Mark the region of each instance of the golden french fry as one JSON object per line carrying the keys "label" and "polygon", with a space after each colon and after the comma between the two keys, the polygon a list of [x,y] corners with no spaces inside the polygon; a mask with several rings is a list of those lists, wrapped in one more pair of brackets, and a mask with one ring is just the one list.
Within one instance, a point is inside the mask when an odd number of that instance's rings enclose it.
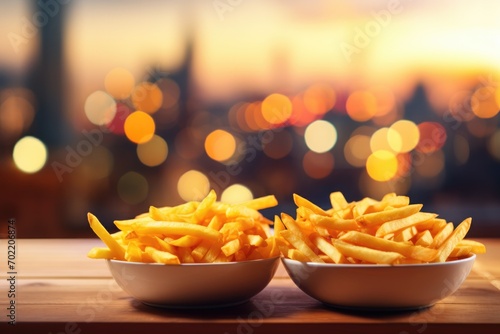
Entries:
{"label": "golden french fry", "polygon": [[309,260],[309,261],[322,263],[324,262],[307,244],[304,239],[302,239],[301,234],[297,234],[290,230],[280,231],[280,235],[283,237],[298,250],[306,256]]}
{"label": "golden french fry", "polygon": [[371,263],[382,264],[392,264],[404,257],[399,253],[388,251],[383,251],[370,248],[362,246],[353,245],[338,239],[333,239],[332,241],[333,245],[345,256],[353,257],[353,258]]}
{"label": "golden french fry", "polygon": [[413,238],[415,237],[418,232],[418,230],[414,227],[416,226],[410,226],[408,227],[403,229],[403,230],[396,232],[393,239],[394,241],[403,242],[407,242]]}
{"label": "golden french fry", "polygon": [[447,223],[440,231],[435,234],[433,241],[430,246],[432,248],[438,248],[446,241],[453,231],[454,227],[453,223]]}
{"label": "golden french fry", "polygon": [[329,217],[324,216],[315,214],[310,214],[309,218],[314,225],[325,228],[328,230],[332,230],[345,231],[356,230],[361,228],[355,219],[345,219]]}
{"label": "golden french fry", "polygon": [[260,210],[270,208],[275,206],[279,203],[274,195],[270,195],[266,196],[257,198],[251,200],[240,204],[241,205],[248,208],[255,210]]}
{"label": "golden french fry", "polygon": [[182,248],[187,247],[193,247],[199,244],[202,239],[201,238],[190,235],[185,235],[176,239],[168,241],[170,245]]}
{"label": "golden french fry", "polygon": [[467,218],[459,224],[448,238],[438,249],[438,254],[434,260],[434,262],[444,262],[448,257],[451,253],[455,247],[465,236],[470,228],[471,224],[471,218]]}
{"label": "golden french fry", "polygon": [[328,216],[328,214],[325,210],[321,209],[321,208],[303,197],[299,195],[294,193],[293,196],[294,203],[299,207],[303,206],[313,211],[314,213],[322,215]]}
{"label": "golden french fry", "polygon": [[387,210],[365,214],[357,217],[356,220],[360,225],[365,226],[381,225],[387,222],[401,219],[412,215],[420,211],[423,206],[422,204],[412,204],[404,207]]}
{"label": "golden french fry", "polygon": [[87,256],[90,258],[95,259],[111,259],[113,258],[113,254],[111,250],[109,248],[99,247],[94,247],[88,252]]}
{"label": "golden french fry", "polygon": [[[376,231],[375,235],[378,237],[382,237],[387,234],[390,233],[402,230],[406,228],[427,220],[431,219],[437,216],[436,214],[423,212],[418,212],[403,218],[388,221],[382,224]],[[394,209],[393,211],[398,209]]]}
{"label": "golden french fry", "polygon": [[140,248],[136,243],[132,242],[128,244],[126,249],[125,256],[124,256],[127,261],[134,262],[142,262],[142,258],[143,258],[142,254],[142,250]]}
{"label": "golden french fry", "polygon": [[153,247],[149,246],[145,248],[145,252],[149,255],[150,255],[153,260],[158,263],[171,264],[180,264],[179,258],[175,255],[168,252],[162,251],[159,250]]}
{"label": "golden french fry", "polygon": [[141,224],[137,224],[134,226],[134,230],[142,234],[160,234],[183,235],[189,235],[209,240],[216,241],[220,236],[220,232],[205,226],[195,224],[179,222],[152,221]]}
{"label": "golden french fry", "polygon": [[431,234],[429,230],[426,230],[419,233],[415,236],[415,245],[424,246],[424,247],[428,247],[432,244],[433,240],[432,234]]}
{"label": "golden french fry", "polygon": [[463,239],[459,241],[456,247],[471,247],[471,251],[476,254],[482,254],[486,252],[486,248],[485,245],[477,241],[473,240],[465,239]]}
{"label": "golden french fry", "polygon": [[[303,262],[309,262],[310,260],[309,258],[300,251],[297,249],[289,249],[287,255],[288,258],[298,261]],[[324,262],[323,259],[322,261]]]}
{"label": "golden french fry", "polygon": [[340,210],[344,209],[348,207],[348,203],[344,196],[341,192],[338,191],[330,193],[330,202],[334,210]]}
{"label": "golden french fry", "polygon": [[355,231],[350,231],[343,235],[340,240],[353,244],[378,250],[385,251],[396,252],[406,257],[421,261],[427,262],[433,260],[437,254],[437,250],[396,241],[387,240],[363,233]]}
{"label": "golden french fry", "polygon": [[344,255],[328,241],[324,239],[324,238],[317,234],[312,234],[310,237],[313,244],[326,255],[335,263],[346,263],[347,261]]}
{"label": "golden french fry", "polygon": [[120,260],[124,259],[125,250],[110,234],[96,217],[93,214],[89,213],[87,215],[89,224],[91,228],[94,232],[106,245],[111,251],[112,257]]}

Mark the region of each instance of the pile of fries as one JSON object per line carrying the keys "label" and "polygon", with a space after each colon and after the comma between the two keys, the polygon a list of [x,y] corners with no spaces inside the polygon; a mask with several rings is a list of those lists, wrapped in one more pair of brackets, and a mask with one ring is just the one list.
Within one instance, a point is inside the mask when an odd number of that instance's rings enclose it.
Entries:
{"label": "pile of fries", "polygon": [[392,192],[386,195],[379,201],[368,197],[356,202],[347,202],[342,192],[334,192],[330,194],[331,209],[325,210],[306,199],[294,193],[293,198],[297,207],[295,219],[284,213],[275,217],[274,231],[280,252],[284,257],[304,262],[334,263],[341,264],[404,264],[442,262],[485,252],[485,245],[476,241],[464,239],[471,225],[471,218],[464,219],[455,229],[454,224],[438,217],[435,213],[421,212],[423,204],[411,204],[408,196],[398,196]]}
{"label": "pile of fries", "polygon": [[202,201],[192,201],[172,207],[150,207],[149,212],[141,214],[132,219],[113,221],[119,232],[110,234],[94,215],[88,212],[88,220],[91,228],[107,247],[94,247],[88,252],[88,257],[96,259],[112,259],[137,262],[173,264],[190,263],[206,263],[240,261],[270,258],[280,256],[275,238],[271,234],[270,226],[273,222],[263,217],[259,210],[277,206],[277,199],[272,195],[257,198],[247,202],[235,205],[218,202],[216,193],[212,190]]}

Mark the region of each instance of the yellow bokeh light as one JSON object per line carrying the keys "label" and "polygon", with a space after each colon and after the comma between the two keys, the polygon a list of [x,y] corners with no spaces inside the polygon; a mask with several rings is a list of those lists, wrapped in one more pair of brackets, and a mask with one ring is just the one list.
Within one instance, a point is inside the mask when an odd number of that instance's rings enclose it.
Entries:
{"label": "yellow bokeh light", "polygon": [[168,146],[166,141],[158,135],[154,135],[152,139],[144,143],[138,144],[137,149],[137,155],[139,159],[144,165],[152,167],[157,166],[161,164],[166,160],[168,153]]}
{"label": "yellow bokeh light", "polygon": [[234,154],[236,149],[236,141],[233,135],[225,130],[217,129],[212,132],[206,137],[205,142],[205,150],[208,156],[214,160],[222,162],[227,160],[231,158]]}
{"label": "yellow bokeh light", "polygon": [[344,155],[347,162],[351,165],[355,167],[360,167],[364,166],[369,155],[372,153],[370,149],[370,137],[366,135],[354,135],[347,141],[344,147]]}
{"label": "yellow bokeh light", "polygon": [[206,175],[196,170],[191,170],[184,173],[179,179],[177,185],[177,190],[180,197],[185,201],[201,200],[206,197],[210,190],[210,184],[209,180]]}
{"label": "yellow bokeh light", "polygon": [[116,102],[109,94],[103,91],[95,91],[87,97],[84,106],[84,110],[87,117],[90,122],[96,125],[105,125],[111,122],[115,116],[117,107]]}
{"label": "yellow bokeh light", "polygon": [[162,106],[163,100],[163,93],[156,84],[148,82],[142,82],[135,87],[132,93],[131,100],[136,109],[143,111],[150,114],[154,113]]}
{"label": "yellow bokeh light", "polygon": [[131,171],[121,176],[118,181],[117,190],[120,197],[124,202],[128,204],[135,205],[145,201],[148,195],[149,189],[149,185],[147,179],[142,175],[136,172]]}
{"label": "yellow bokeh light", "polygon": [[135,80],[132,74],[127,69],[123,68],[113,68],[106,76],[104,82],[105,88],[108,93],[116,99],[122,100],[127,99],[130,95],[135,85]]}
{"label": "yellow bokeh light", "polygon": [[334,159],[333,155],[329,152],[321,153],[317,153],[310,151],[304,155],[302,163],[303,168],[306,174],[310,177],[314,179],[321,179],[327,177],[333,171],[334,165]]}
{"label": "yellow bokeh light", "polygon": [[336,100],[336,94],[332,87],[328,85],[324,84],[315,84],[308,88],[304,93],[303,100],[305,106],[310,113],[316,115],[323,115],[334,107]]}
{"label": "yellow bokeh light", "polygon": [[46,147],[43,142],[36,138],[31,136],[27,136],[20,139],[15,145],[13,151],[13,159],[14,163],[18,169],[26,173],[35,173],[42,169],[45,164],[47,160],[48,153]]}
{"label": "yellow bokeh light", "polygon": [[366,162],[366,169],[369,176],[373,179],[377,181],[387,181],[392,179],[396,174],[398,170],[398,162],[397,158],[394,153],[386,150],[380,150],[376,151],[369,156]]}
{"label": "yellow bokeh light", "polygon": [[125,121],[124,128],[125,133],[128,139],[133,142],[138,144],[145,143],[153,138],[155,130],[155,123],[152,117],[148,114],[142,111],[136,111],[127,116]]}
{"label": "yellow bokeh light", "polygon": [[318,153],[323,153],[328,151],[334,147],[337,141],[337,131],[334,125],[327,121],[323,120],[318,120],[309,124],[306,129],[304,134],[304,138],[307,146],[311,151]]}
{"label": "yellow bokeh light", "polygon": [[376,115],[377,111],[377,101],[375,97],[372,93],[364,91],[356,91],[350,94],[346,102],[346,111],[349,116],[355,121],[360,122],[368,121]]}
{"label": "yellow bokeh light", "polygon": [[[389,128],[384,127],[374,132],[370,139],[370,146],[371,152],[375,152],[381,150],[392,151],[397,152],[391,148],[394,147],[401,147],[401,138],[397,132],[393,133],[389,138]],[[391,147],[389,139],[393,142]]]}
{"label": "yellow bokeh light", "polygon": [[233,184],[224,190],[221,195],[221,202],[232,204],[236,204],[245,202],[253,199],[253,195],[251,191],[248,187],[240,184]]}
{"label": "yellow bokeh light", "polygon": [[471,107],[473,112],[477,117],[482,118],[491,118],[497,115],[500,108],[497,102],[496,96],[494,88],[490,87],[481,87],[476,90],[473,94],[471,100]]}
{"label": "yellow bokeh light", "polygon": [[396,152],[403,153],[408,152],[412,150],[416,147],[418,143],[420,138],[420,134],[419,129],[417,125],[411,121],[407,120],[399,120],[391,125],[387,134],[388,138],[388,142],[392,150]]}
{"label": "yellow bokeh light", "polygon": [[266,97],[263,101],[261,107],[261,112],[264,119],[271,124],[275,125],[284,123],[289,119],[292,113],[292,103],[290,99],[286,96],[281,94],[274,93]]}

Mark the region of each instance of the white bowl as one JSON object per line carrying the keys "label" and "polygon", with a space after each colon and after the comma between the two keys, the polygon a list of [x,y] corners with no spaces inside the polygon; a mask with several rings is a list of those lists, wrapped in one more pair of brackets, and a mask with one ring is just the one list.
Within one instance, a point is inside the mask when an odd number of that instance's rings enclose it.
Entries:
{"label": "white bowl", "polygon": [[297,261],[286,258],[282,258],[283,265],[293,281],[300,289],[310,296],[330,306],[345,308],[380,310],[407,309],[415,309],[428,307],[456,292],[460,286],[469,274],[475,260],[476,256],[472,255],[467,258],[440,263],[393,265],[358,264],[327,264]]}
{"label": "white bowl", "polygon": [[233,305],[245,302],[265,288],[273,277],[279,264],[279,257],[274,258],[237,262],[218,263],[174,264],[141,263],[113,260],[106,260],[112,276],[123,290],[136,299],[146,304],[154,306],[180,308],[220,307]]}

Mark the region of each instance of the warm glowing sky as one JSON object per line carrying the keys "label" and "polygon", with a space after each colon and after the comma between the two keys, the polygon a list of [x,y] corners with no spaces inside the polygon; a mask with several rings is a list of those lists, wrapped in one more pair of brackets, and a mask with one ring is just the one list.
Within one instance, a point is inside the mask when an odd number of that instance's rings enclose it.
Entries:
{"label": "warm glowing sky", "polygon": [[[275,90],[294,92],[313,82],[324,80],[349,90],[360,85],[385,84],[405,94],[418,78],[435,77],[435,73],[443,73],[452,87],[455,76],[477,69],[487,72],[500,70],[500,22],[498,18],[500,2],[492,0],[399,1],[398,9],[360,51],[348,61],[340,49],[347,44],[356,46],[353,41],[358,30],[375,21],[373,13],[388,9],[390,1],[371,1],[368,8],[365,1],[242,1],[221,17],[213,6],[214,1],[194,1],[194,5],[186,6],[183,1],[119,1],[75,0],[68,4],[65,39],[69,85],[76,100],[84,98],[94,90],[102,88],[102,81],[108,71],[117,66],[126,67],[139,78],[143,77],[149,66],[158,65],[173,69],[182,61],[186,32],[185,27],[191,27],[195,48],[194,77],[200,96],[215,99],[225,99],[248,93],[263,93]],[[25,2],[0,1],[1,15],[0,27],[2,32],[17,31],[26,9]],[[22,70],[29,56],[28,49],[21,55],[15,55],[4,37],[1,41],[0,65]]]}

